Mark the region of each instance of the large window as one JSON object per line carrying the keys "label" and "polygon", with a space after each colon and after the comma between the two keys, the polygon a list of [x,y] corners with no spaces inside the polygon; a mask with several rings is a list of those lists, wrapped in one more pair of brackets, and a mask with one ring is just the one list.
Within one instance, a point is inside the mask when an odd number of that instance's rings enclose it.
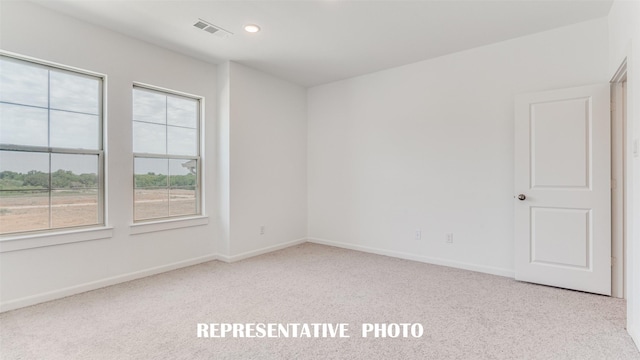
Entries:
{"label": "large window", "polygon": [[139,221],[197,215],[201,213],[200,197],[200,99],[165,91],[161,91],[140,86],[133,86],[133,140],[134,162],[134,221]]}
{"label": "large window", "polygon": [[102,103],[103,81],[101,77],[37,63],[7,56],[0,56],[0,234],[16,233],[104,224],[103,151],[102,130],[103,126]]}

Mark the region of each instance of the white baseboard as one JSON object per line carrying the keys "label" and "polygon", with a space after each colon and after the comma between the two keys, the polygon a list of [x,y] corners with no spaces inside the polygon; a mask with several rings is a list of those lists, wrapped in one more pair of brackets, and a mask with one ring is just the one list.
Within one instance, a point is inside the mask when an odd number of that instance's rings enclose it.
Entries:
{"label": "white baseboard", "polygon": [[308,242],[354,250],[381,255],[416,261],[426,263],[445,266],[484,273],[506,277],[514,278],[514,271],[509,269],[486,266],[438,258],[430,257],[408,253],[388,250],[358,245],[317,238],[308,238]]}
{"label": "white baseboard", "polygon": [[[213,254],[181,261],[152,268],[129,273],[52,291],[0,303],[0,312],[4,312],[89,291],[161,273],[214,260],[219,260],[229,263],[268,253],[307,242],[343,248],[382,255],[433,264],[446,266],[485,273],[513,278],[515,273],[511,270],[459,262],[444,259],[428,257],[413,254],[344,243],[318,238],[301,238],[295,240],[231,256],[219,254]],[[633,338],[638,342],[639,338],[630,332]]]}
{"label": "white baseboard", "polygon": [[73,295],[121,283],[161,273],[218,259],[218,255],[212,254],[208,255],[189,259],[169,264],[138,271],[86,283],[39,294],[25,297],[0,303],[0,312],[4,312],[49,301],[58,299]]}
{"label": "white baseboard", "polygon": [[307,242],[307,238],[301,238],[295,240],[263,248],[246,252],[239,254],[230,256],[222,255],[218,255],[218,259],[225,262],[229,263],[238,261],[246,259],[252,257],[275,251]]}

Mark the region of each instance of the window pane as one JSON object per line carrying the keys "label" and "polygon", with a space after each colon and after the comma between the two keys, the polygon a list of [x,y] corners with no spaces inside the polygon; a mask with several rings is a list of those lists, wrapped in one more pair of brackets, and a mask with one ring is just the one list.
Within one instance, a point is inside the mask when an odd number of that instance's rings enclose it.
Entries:
{"label": "window pane", "polygon": [[133,122],[133,152],[139,153],[166,154],[166,126],[160,125],[136,122]]}
{"label": "window pane", "polygon": [[77,226],[94,225],[99,223],[98,202],[98,198],[99,194],[98,189],[74,188],[69,188],[62,190],[53,190],[51,198],[52,205],[51,212],[52,228],[71,227]]}
{"label": "window pane", "polygon": [[61,71],[51,70],[50,75],[50,108],[55,109],[80,112],[97,115],[100,113],[99,108],[100,98],[99,100],[101,80],[71,73]]}
{"label": "window pane", "polygon": [[68,190],[73,189],[96,188],[98,183],[98,172],[99,160],[98,155],[66,154],[51,154],[51,180],[53,189],[64,189]]}
{"label": "window pane", "polygon": [[17,145],[38,146],[48,147],[48,110],[25,106],[0,103],[0,143]]}
{"label": "window pane", "polygon": [[134,165],[135,187],[167,187],[168,183],[167,181],[168,171],[168,159],[147,158],[137,157],[134,161]]}
{"label": "window pane", "polygon": [[5,57],[0,57],[0,101],[35,106],[48,107],[48,69],[17,60],[12,60]]}
{"label": "window pane", "polygon": [[167,99],[167,124],[170,125],[193,128],[197,128],[198,110],[198,101],[193,99],[180,97],[168,96]]}
{"label": "window pane", "polygon": [[0,191],[0,232],[5,234],[15,232],[40,230],[49,228],[49,195],[48,190],[28,190],[26,191]]}
{"label": "window pane", "polygon": [[169,159],[169,166],[170,173],[169,212],[171,216],[182,215],[190,215],[198,213],[196,197],[197,185],[196,181],[197,173],[197,160],[189,160]]}
{"label": "window pane", "polygon": [[52,228],[68,227],[99,224],[98,198],[99,194],[98,187],[98,175],[99,159],[98,155],[66,154],[51,154],[52,186],[52,205],[51,209],[52,217]]}
{"label": "window pane", "polygon": [[169,159],[170,186],[190,186],[195,187],[196,185],[197,167],[198,169],[197,160],[193,159]]}
{"label": "window pane", "polygon": [[61,147],[75,149],[99,149],[99,116],[52,110],[50,115],[51,117],[51,147]]}
{"label": "window pane", "polygon": [[198,145],[197,130],[179,127],[167,126],[168,138],[168,154],[175,155],[197,155],[198,151],[197,150]]}
{"label": "window pane", "polygon": [[185,215],[194,215],[198,214],[196,196],[196,190],[190,187],[184,188],[178,187],[174,187],[170,189],[170,195],[169,214],[170,216]]}
{"label": "window pane", "polygon": [[14,151],[0,151],[0,190],[7,189],[20,190],[49,189],[49,153],[22,152]]}
{"label": "window pane", "polygon": [[141,220],[168,217],[168,188],[140,188],[135,190],[135,220]]}
{"label": "window pane", "polygon": [[135,220],[139,220],[162,217],[168,216],[168,211],[169,207],[168,202],[169,198],[168,189],[168,159],[142,158],[136,158],[134,162],[135,192],[134,194],[135,210],[134,216]]}
{"label": "window pane", "polygon": [[133,91],[133,121],[139,121],[150,122],[162,124],[166,124],[166,96],[158,93],[135,88]]}

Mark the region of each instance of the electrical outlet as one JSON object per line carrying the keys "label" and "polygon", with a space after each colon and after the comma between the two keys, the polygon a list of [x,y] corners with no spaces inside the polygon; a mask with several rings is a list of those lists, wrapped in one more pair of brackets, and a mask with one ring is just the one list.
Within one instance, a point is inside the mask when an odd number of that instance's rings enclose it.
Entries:
{"label": "electrical outlet", "polygon": [[265,227],[266,226],[262,225],[260,227],[260,235],[264,235],[265,233]]}
{"label": "electrical outlet", "polygon": [[633,147],[632,152],[633,150],[633,155],[634,157],[638,157],[640,154],[640,140],[638,139],[634,139],[633,142]]}
{"label": "electrical outlet", "polygon": [[419,229],[415,231],[415,240],[421,240],[421,230]]}
{"label": "electrical outlet", "polygon": [[453,242],[453,233],[447,233],[446,236],[446,243],[452,244]]}

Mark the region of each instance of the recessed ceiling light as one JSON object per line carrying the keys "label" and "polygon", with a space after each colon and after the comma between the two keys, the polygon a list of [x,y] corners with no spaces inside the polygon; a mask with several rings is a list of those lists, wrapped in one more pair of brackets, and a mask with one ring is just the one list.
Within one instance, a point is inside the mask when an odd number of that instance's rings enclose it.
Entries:
{"label": "recessed ceiling light", "polygon": [[244,26],[244,30],[250,33],[256,33],[260,31],[261,30],[259,26],[254,24],[249,24]]}

